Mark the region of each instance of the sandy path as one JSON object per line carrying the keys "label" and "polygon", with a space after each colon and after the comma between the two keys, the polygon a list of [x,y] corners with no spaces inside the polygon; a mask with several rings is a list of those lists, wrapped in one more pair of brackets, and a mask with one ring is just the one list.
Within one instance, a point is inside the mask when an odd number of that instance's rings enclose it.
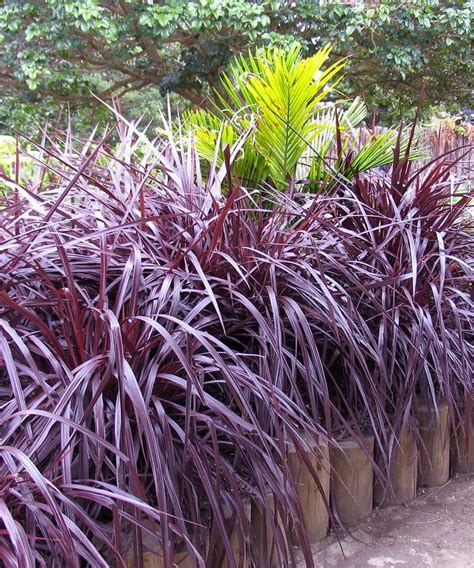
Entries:
{"label": "sandy path", "polygon": [[437,489],[428,489],[420,493],[417,499],[406,506],[385,508],[376,511],[353,532],[353,537],[346,537],[341,541],[346,558],[345,560],[334,535],[316,545],[314,559],[318,567],[329,568],[474,568],[474,476],[460,476],[451,480],[444,486]]}

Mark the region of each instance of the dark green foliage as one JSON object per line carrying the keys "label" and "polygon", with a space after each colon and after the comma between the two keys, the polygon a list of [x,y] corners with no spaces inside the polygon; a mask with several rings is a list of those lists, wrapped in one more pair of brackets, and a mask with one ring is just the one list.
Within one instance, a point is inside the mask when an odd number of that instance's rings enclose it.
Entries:
{"label": "dark green foliage", "polygon": [[371,108],[378,109],[387,125],[412,111],[423,91],[427,107],[440,104],[457,111],[471,100],[470,13],[469,2],[464,0],[401,2],[391,0],[338,2],[261,0],[257,2],[242,0],[168,0],[158,3],[139,0],[50,0],[44,3],[33,0],[6,0],[0,7],[0,66],[2,93],[0,119],[10,126],[28,127],[34,118],[41,124],[45,116],[68,104],[82,113],[84,122],[91,118],[90,106],[98,106],[90,91],[104,99],[115,95],[130,101],[128,93],[146,88],[153,91],[156,100],[167,92],[173,92],[195,103],[202,103],[207,91],[234,55],[256,45],[288,46],[296,41],[309,54],[330,42],[334,47],[334,60],[349,56],[349,65],[342,89],[352,96],[362,95]]}

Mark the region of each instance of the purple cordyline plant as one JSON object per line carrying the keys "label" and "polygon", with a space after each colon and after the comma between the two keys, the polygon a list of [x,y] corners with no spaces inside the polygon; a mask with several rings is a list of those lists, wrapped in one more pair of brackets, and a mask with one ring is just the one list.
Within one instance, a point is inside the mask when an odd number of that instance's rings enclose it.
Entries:
{"label": "purple cordyline plant", "polygon": [[422,166],[416,166],[396,147],[394,165],[388,173],[357,176],[350,192],[344,192],[337,203],[343,210],[338,226],[332,225],[331,230],[337,230],[341,240],[351,244],[346,248],[352,269],[360,285],[357,292],[353,288],[350,293],[376,339],[379,359],[374,362],[374,380],[390,421],[384,431],[385,455],[389,466],[396,454],[396,440],[421,405],[427,405],[435,414],[441,400],[448,405],[451,426],[455,431],[461,423],[471,427],[472,406],[474,390],[472,369],[473,303],[472,289],[473,267],[472,247],[474,243],[473,219],[469,209],[474,193],[465,180],[452,178],[451,171],[462,157],[447,153]]}
{"label": "purple cordyline plant", "polygon": [[63,141],[45,138],[37,153],[38,168],[30,184],[20,188],[11,179],[1,209],[0,354],[4,364],[0,372],[0,524],[0,558],[5,565],[123,566],[127,557],[138,563],[152,543],[167,567],[172,565],[175,551],[184,547],[198,566],[237,565],[231,553],[230,534],[235,523],[240,547],[252,558],[256,551],[245,505],[252,498],[274,529],[273,552],[283,565],[296,565],[295,553],[284,533],[290,521],[296,529],[308,567],[313,563],[301,509],[286,456],[291,443],[305,459],[307,435],[329,443],[344,433],[361,441],[368,430],[374,433],[387,464],[391,460],[386,437],[397,434],[415,402],[444,394],[454,418],[459,419],[470,387],[468,369],[472,308],[468,285],[472,233],[460,217],[468,198],[462,195],[456,205],[448,205],[443,166],[412,174],[403,157],[396,161],[390,178],[359,177],[327,196],[250,191],[230,178],[228,166],[239,150],[237,142],[220,169],[214,163],[203,171],[191,141],[171,134],[152,143],[132,125],[121,125],[116,149],[92,138],[80,148],[69,132]]}

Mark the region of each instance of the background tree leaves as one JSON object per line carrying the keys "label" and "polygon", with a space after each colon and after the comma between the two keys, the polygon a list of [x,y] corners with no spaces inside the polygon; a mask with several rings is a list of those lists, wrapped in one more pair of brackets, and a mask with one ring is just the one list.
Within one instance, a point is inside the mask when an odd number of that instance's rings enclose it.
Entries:
{"label": "background tree leaves", "polygon": [[292,3],[275,0],[246,1],[242,0],[167,0],[156,2],[137,0],[5,0],[0,5],[0,120],[3,131],[13,126],[28,130],[35,124],[55,115],[58,108],[68,105],[82,110],[79,124],[101,120],[101,115],[89,110],[99,105],[90,92],[102,98],[119,97],[134,116],[142,100],[129,94],[146,90],[154,106],[160,106],[163,94],[170,92],[196,104],[202,104],[210,87],[235,54],[260,45],[288,45],[297,41],[309,55],[329,42],[334,46],[333,60],[349,56],[346,78],[340,89],[352,96],[362,95],[370,108],[377,108],[382,122],[389,125],[407,115],[423,93],[427,110],[435,104],[457,112],[470,103],[472,91],[472,65],[470,55],[470,3],[462,0],[380,1],[376,2],[304,0]]}

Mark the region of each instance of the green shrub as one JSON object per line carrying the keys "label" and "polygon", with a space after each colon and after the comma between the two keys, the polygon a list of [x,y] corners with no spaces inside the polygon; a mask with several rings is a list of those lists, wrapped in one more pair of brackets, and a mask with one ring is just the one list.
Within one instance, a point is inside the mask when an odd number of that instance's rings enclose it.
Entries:
{"label": "green shrub", "polygon": [[[366,117],[368,111],[359,97],[350,103],[333,101],[345,62],[337,62],[325,68],[331,49],[329,45],[310,57],[304,59],[298,46],[289,49],[262,49],[236,59],[222,79],[222,90],[215,103],[216,111],[196,110],[187,114],[186,119],[195,132],[198,151],[210,162],[217,151],[217,164],[223,164],[225,147],[241,146],[232,170],[248,185],[262,185],[265,181],[282,190],[289,184],[308,185],[315,190],[331,188],[335,179],[348,182],[355,174],[391,164],[399,131],[388,129],[378,136],[369,135],[364,142],[356,129]],[[408,144],[408,129],[402,130],[401,151],[405,150]],[[420,157],[420,152],[412,145],[411,158]]]}

